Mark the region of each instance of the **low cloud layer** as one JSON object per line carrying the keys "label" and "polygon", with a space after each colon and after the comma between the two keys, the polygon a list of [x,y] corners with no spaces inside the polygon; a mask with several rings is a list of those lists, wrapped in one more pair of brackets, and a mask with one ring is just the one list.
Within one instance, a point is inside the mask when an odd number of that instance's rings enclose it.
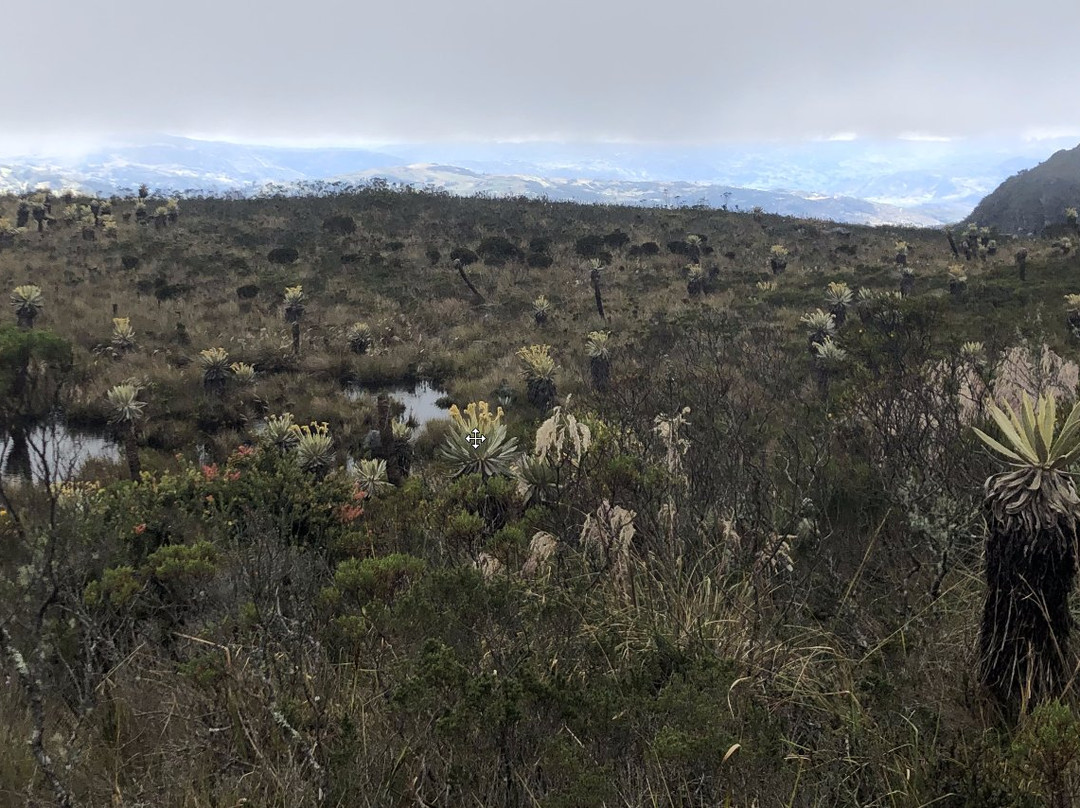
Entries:
{"label": "low cloud layer", "polygon": [[1076,52],[1063,32],[1080,30],[1080,5],[1038,0],[1019,5],[998,0],[977,6],[955,0],[874,3],[861,0],[723,2],[560,0],[538,3],[495,0],[294,3],[281,0],[192,0],[164,5],[124,0],[101,4],[61,0],[47,7],[16,3],[6,14],[5,62],[19,79],[8,82],[0,124],[1,145],[76,142],[99,136],[163,131],[254,139],[378,142],[515,138],[692,142],[743,139],[827,137],[842,132],[891,137],[906,133],[956,136],[1055,129],[1080,130],[1080,107],[1071,102]]}

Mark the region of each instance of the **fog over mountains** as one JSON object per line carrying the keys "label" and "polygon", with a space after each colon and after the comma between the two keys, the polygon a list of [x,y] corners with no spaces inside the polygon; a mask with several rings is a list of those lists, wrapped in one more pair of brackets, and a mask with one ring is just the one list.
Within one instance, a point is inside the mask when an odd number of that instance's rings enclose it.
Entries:
{"label": "fog over mountains", "polygon": [[94,148],[77,155],[0,155],[0,191],[21,193],[42,185],[108,194],[146,184],[157,192],[255,194],[293,189],[297,183],[324,182],[361,183],[380,177],[390,182],[465,194],[545,196],[549,199],[659,206],[704,205],[746,210],[758,205],[768,212],[856,223],[938,225],[961,220],[1006,178],[1037,164],[1059,149],[1076,146],[1075,136],[1038,139],[983,138],[952,141],[925,139],[878,141],[846,137],[796,143],[773,142],[703,146],[548,143],[544,142],[388,144],[376,148],[267,146],[159,135]]}

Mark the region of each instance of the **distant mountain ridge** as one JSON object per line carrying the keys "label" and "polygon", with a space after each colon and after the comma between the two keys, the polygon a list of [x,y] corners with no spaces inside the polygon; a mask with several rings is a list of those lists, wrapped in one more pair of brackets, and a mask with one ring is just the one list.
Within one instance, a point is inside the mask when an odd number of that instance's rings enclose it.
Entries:
{"label": "distant mountain ridge", "polygon": [[698,146],[632,144],[500,143],[441,143],[399,144],[376,148],[267,146],[156,135],[98,148],[77,157],[25,156],[0,160],[0,192],[22,193],[42,185],[107,195],[145,183],[159,193],[258,194],[273,186],[287,188],[308,182],[333,181],[355,182],[381,176],[392,182],[445,189],[453,193],[521,194],[577,201],[651,205],[706,205],[748,209],[758,205],[767,212],[832,219],[850,223],[936,225],[962,220],[988,192],[1016,171],[1034,166],[1058,141],[1036,142],[987,140],[957,143],[893,141],[826,141]]}
{"label": "distant mountain ridge", "polygon": [[1080,207],[1080,144],[1072,149],[1056,151],[1050,158],[1031,169],[1022,171],[1009,178],[978,204],[967,220],[985,226],[993,226],[1004,233],[1037,233],[1049,226],[1065,221],[1065,208]]}
{"label": "distant mountain ridge", "polygon": [[59,158],[31,156],[0,161],[0,191],[22,193],[43,182],[54,188],[67,187],[108,195],[122,188],[136,188],[143,183],[162,191],[219,193],[225,191],[253,192],[269,182],[297,182],[323,178],[341,173],[400,163],[396,156],[363,149],[339,148],[310,149],[244,145],[218,141],[206,141],[163,135],[154,138],[97,149],[77,158]]}
{"label": "distant mountain ridge", "polygon": [[870,225],[897,224],[920,226],[934,226],[944,223],[939,217],[855,198],[765,191],[705,183],[545,178],[537,176],[485,174],[453,166],[417,164],[393,169],[379,169],[336,177],[332,180],[355,184],[379,178],[420,189],[441,189],[457,195],[490,194],[501,196],[521,196],[587,203],[633,205],[656,207],[697,205],[746,211],[759,207],[768,212],[782,215]]}

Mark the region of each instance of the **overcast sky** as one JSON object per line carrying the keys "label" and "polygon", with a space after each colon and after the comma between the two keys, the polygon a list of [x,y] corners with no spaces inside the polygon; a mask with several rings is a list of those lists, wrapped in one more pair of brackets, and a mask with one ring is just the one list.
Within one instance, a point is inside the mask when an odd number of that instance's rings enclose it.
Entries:
{"label": "overcast sky", "polygon": [[840,133],[890,137],[913,133],[956,136],[1080,129],[1075,40],[1080,27],[1080,3],[1063,0],[993,1],[975,4],[967,0],[713,0],[381,0],[313,0],[181,0],[177,2],[55,0],[45,5],[17,1],[4,10],[4,60],[8,73],[0,115],[0,146],[46,144],[152,131],[259,141],[314,143],[513,139],[618,140],[688,142],[825,137]]}

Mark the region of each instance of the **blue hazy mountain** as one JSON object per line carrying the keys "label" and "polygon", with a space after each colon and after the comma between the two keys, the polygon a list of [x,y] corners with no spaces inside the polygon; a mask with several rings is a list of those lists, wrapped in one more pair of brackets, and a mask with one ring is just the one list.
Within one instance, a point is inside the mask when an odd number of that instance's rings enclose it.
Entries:
{"label": "blue hazy mountain", "polygon": [[637,204],[707,204],[746,208],[758,205],[767,211],[827,217],[850,222],[939,224],[962,219],[1006,178],[1038,164],[1058,149],[1077,145],[1073,138],[1035,140],[986,138],[951,141],[842,139],[798,142],[733,143],[704,146],[657,144],[516,142],[512,143],[404,143],[365,147],[297,147],[256,145],[157,135],[112,143],[73,157],[39,155],[0,158],[0,191],[23,192],[42,184],[108,194],[145,183],[159,192],[257,193],[269,184],[283,186],[316,181],[359,181],[381,175],[391,181],[443,188],[455,193],[521,193],[588,202],[604,201]]}
{"label": "blue hazy mountain", "polygon": [[572,179],[550,176],[484,173],[455,166],[434,164],[414,164],[407,166],[348,174],[333,179],[350,184],[361,184],[377,178],[399,185],[425,189],[441,189],[457,195],[491,194],[498,196],[521,196],[587,203],[634,205],[658,207],[703,205],[709,207],[747,211],[759,206],[767,213],[869,225],[892,224],[935,226],[947,221],[945,212],[930,208],[911,210],[849,197],[766,191],[708,183],[595,179]]}
{"label": "blue hazy mountain", "polygon": [[228,191],[254,191],[268,182],[291,183],[320,179],[347,172],[398,164],[400,159],[391,155],[358,148],[306,148],[251,145],[161,135],[150,138],[111,144],[74,157],[24,156],[0,160],[0,190],[21,191],[40,183],[47,183],[53,188],[70,187],[106,194],[121,188],[134,188],[144,183],[160,191],[201,191],[210,193]]}

